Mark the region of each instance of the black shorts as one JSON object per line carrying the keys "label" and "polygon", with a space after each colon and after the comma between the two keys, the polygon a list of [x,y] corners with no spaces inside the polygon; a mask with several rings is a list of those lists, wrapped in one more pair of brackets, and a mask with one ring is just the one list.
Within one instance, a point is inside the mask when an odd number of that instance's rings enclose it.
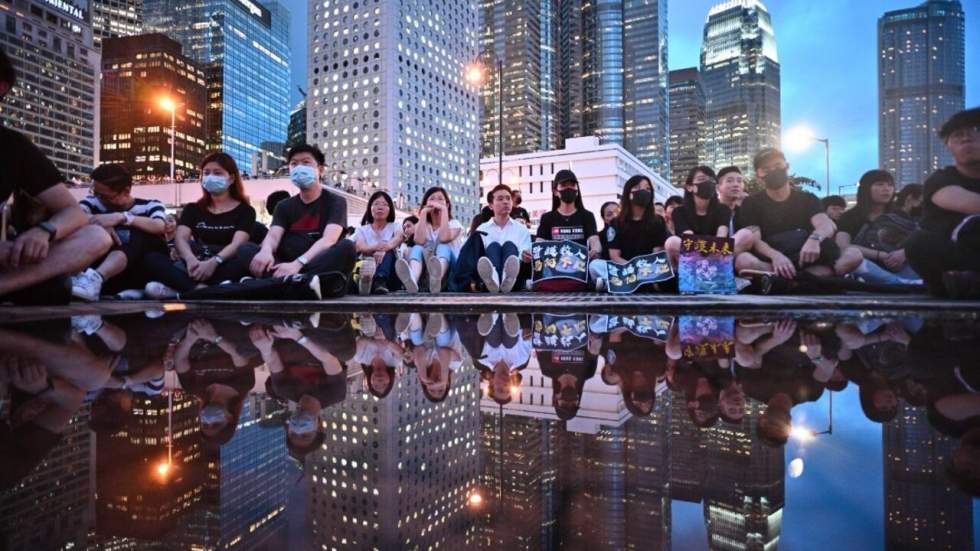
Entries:
{"label": "black shorts", "polygon": [[[795,266],[799,266],[800,252],[812,233],[802,229],[797,229],[762,238],[770,246],[785,255]],[[820,244],[820,255],[817,260],[809,265],[816,265],[832,267],[840,257],[841,253],[839,246],[831,238],[823,240]],[[767,262],[772,262],[768,257],[760,255],[760,259]]]}

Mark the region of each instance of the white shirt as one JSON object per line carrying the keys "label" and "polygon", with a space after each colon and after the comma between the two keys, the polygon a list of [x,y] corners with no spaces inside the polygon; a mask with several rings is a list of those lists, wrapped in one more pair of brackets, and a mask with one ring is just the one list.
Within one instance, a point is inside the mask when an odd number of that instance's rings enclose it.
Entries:
{"label": "white shirt", "polygon": [[375,229],[371,224],[361,226],[356,229],[353,237],[355,242],[361,241],[368,247],[374,247],[391,242],[400,228],[397,223],[392,222],[385,225],[380,231]]}
{"label": "white shirt", "polygon": [[529,340],[519,336],[515,345],[511,348],[500,346],[493,347],[488,344],[484,344],[482,351],[481,357],[478,359],[479,363],[492,369],[497,363],[502,362],[510,369],[524,365],[528,363],[530,359],[531,349],[531,344]]}
{"label": "white shirt", "polygon": [[[463,226],[455,219],[451,219],[448,226],[450,230],[460,230],[457,234],[456,238],[446,244],[453,250],[454,255],[458,256],[462,246],[462,234]],[[433,228],[430,224],[429,228],[430,232],[428,243],[424,244],[433,248],[440,244],[438,237],[439,229]]]}
{"label": "white shirt", "polygon": [[393,367],[400,365],[402,358],[395,353],[388,345],[388,341],[378,341],[374,339],[367,339],[365,343],[359,347],[353,359],[356,362],[362,365],[370,365],[374,359],[380,357],[386,366]]}
{"label": "white shirt", "polygon": [[480,225],[477,229],[478,232],[484,233],[483,238],[484,246],[487,247],[493,243],[498,243],[502,245],[508,242],[513,243],[517,248],[519,254],[531,249],[531,234],[525,225],[521,222],[511,218],[508,218],[507,224],[501,228],[493,219]]}

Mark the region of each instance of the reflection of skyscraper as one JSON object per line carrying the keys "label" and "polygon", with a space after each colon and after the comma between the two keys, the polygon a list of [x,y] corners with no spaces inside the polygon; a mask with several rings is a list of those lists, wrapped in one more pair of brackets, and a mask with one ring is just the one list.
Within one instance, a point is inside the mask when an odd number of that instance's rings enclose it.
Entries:
{"label": "reflection of skyscraper", "polygon": [[751,160],[759,149],[769,146],[778,146],[780,138],[780,72],[773,29],[769,12],[760,0],[731,0],[710,8],[705,25],[700,67],[707,101],[707,120],[704,133],[705,139],[704,164],[717,167],[734,165],[752,173]]}
{"label": "reflection of skyscraper", "polygon": [[922,183],[933,171],[953,164],[951,155],[936,134],[943,122],[964,106],[965,86],[965,27],[964,14],[959,1],[928,0],[916,7],[886,12],[878,21],[879,166],[893,173],[898,184]]}
{"label": "reflection of skyscraper", "polygon": [[746,414],[739,426],[721,422],[703,432],[705,436],[707,472],[704,487],[704,513],[710,548],[718,550],[756,550],[773,549],[778,543],[781,530],[782,514],[785,496],[783,448],[763,445],[755,435],[758,420],[765,408],[764,404],[749,399],[746,403]]}
{"label": "reflection of skyscraper", "polygon": [[88,425],[89,413],[86,405],[69,421],[58,442],[36,467],[13,488],[0,494],[0,548],[9,551],[34,551],[40,549],[84,548],[87,527],[90,521],[89,514],[92,478],[90,463],[93,441]]}
{"label": "reflection of skyscraper", "polygon": [[706,474],[706,437],[703,430],[696,426],[688,413],[683,392],[671,394],[671,422],[670,435],[671,481],[670,490],[671,498],[700,504],[703,497],[703,490]]}
{"label": "reflection of skyscraper", "polygon": [[425,398],[413,371],[398,378],[390,395],[380,400],[359,389],[349,393],[344,403],[324,410],[323,417],[326,424],[326,440],[323,447],[306,458],[305,472],[310,488],[309,512],[312,528],[312,548],[363,549],[423,548],[460,549],[464,547],[469,523],[467,516],[467,491],[477,482],[479,421],[477,371],[465,365],[453,371],[451,390],[443,402],[431,403]]}
{"label": "reflection of skyscraper", "polygon": [[972,499],[951,485],[946,479],[944,471],[957,444],[954,439],[938,433],[930,426],[925,408],[912,407],[903,402],[896,419],[884,425],[882,433],[885,494],[885,547],[891,549],[973,549],[973,528]]}

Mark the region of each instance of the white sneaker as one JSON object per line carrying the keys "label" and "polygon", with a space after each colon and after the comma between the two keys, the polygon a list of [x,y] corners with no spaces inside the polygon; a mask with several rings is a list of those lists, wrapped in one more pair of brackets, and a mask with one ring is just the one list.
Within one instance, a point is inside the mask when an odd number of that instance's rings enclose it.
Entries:
{"label": "white sneaker", "polygon": [[499,275],[489,258],[485,257],[481,257],[478,262],[478,274],[489,292],[496,293],[500,291],[500,284]]}
{"label": "white sneaker", "polygon": [[364,315],[359,318],[360,326],[362,334],[368,337],[373,337],[377,331],[377,323],[372,315]]}
{"label": "white sneaker", "polygon": [[604,279],[602,278],[596,278],[595,283],[595,291],[600,293],[606,291],[606,283]]}
{"label": "white sneaker", "polygon": [[151,281],[145,286],[144,291],[145,295],[151,299],[160,300],[174,299],[178,297],[178,292],[171,288],[159,282]]}
{"label": "white sneaker", "polygon": [[320,280],[319,275],[315,275],[310,278],[309,287],[312,291],[318,301],[322,300],[322,292]]}
{"label": "white sneaker", "polygon": [[444,331],[448,329],[447,321],[444,315],[439,313],[430,314],[424,329],[424,335],[426,339],[433,339]]}
{"label": "white sneaker", "polygon": [[90,302],[99,300],[101,289],[103,282],[103,278],[96,270],[89,268],[77,275],[73,276],[71,281],[72,289],[72,295],[77,298]]}
{"label": "white sneaker", "polygon": [[425,263],[429,279],[429,293],[438,293],[442,291],[443,277],[443,266],[438,256],[431,256],[427,258]]}
{"label": "white sneaker", "polygon": [[479,316],[477,325],[478,331],[481,336],[486,337],[492,331],[498,315],[494,313],[483,313]]}
{"label": "white sneaker", "polygon": [[363,296],[371,294],[373,283],[373,277],[376,271],[376,262],[373,258],[363,259],[361,266],[359,278],[359,294]]}
{"label": "white sneaker", "polygon": [[143,299],[144,295],[143,290],[139,289],[128,289],[120,292],[115,295],[116,298],[122,300],[139,300]]}
{"label": "white sneaker", "polygon": [[517,281],[520,269],[520,259],[516,256],[510,256],[505,261],[503,269],[503,280],[500,286],[500,293],[508,293],[512,291]]}
{"label": "white sneaker", "polygon": [[395,268],[396,274],[408,293],[418,293],[419,289],[418,284],[412,276],[410,265],[405,259],[399,259],[396,261]]}
{"label": "white sneaker", "polygon": [[103,324],[102,318],[97,315],[83,315],[79,316],[71,316],[71,327],[76,331],[88,335],[92,335],[102,328]]}
{"label": "white sneaker", "polygon": [[516,337],[521,331],[521,326],[519,318],[516,313],[509,312],[503,315],[504,323],[504,328],[507,335],[511,337]]}

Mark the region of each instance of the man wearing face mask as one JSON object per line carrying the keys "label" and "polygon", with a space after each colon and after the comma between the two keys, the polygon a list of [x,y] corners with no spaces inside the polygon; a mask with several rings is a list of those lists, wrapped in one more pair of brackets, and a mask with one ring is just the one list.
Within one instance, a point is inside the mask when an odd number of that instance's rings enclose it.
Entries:
{"label": "man wearing face mask", "polygon": [[[541,216],[535,240],[573,241],[588,248],[588,255],[590,260],[599,258],[603,252],[598,234],[594,214],[584,208],[578,181],[574,173],[566,169],[557,173],[552,183],[553,201],[553,209]],[[567,289],[558,288],[540,289],[536,284],[535,290],[562,292]],[[564,283],[562,282],[541,282],[545,283]]]}
{"label": "man wearing face mask", "polygon": [[[347,205],[345,199],[324,189],[320,182],[323,171],[324,156],[316,147],[304,144],[293,147],[287,154],[287,162],[290,168],[290,179],[299,190],[299,194],[282,201],[276,207],[271,226],[259,252],[253,259],[250,266],[251,272],[257,277],[271,276],[284,277],[300,273],[309,274],[340,273],[344,279],[349,279],[357,254],[352,240],[340,239],[347,224]],[[328,294],[336,294],[332,288]]]}
{"label": "man wearing face mask", "polygon": [[789,166],[782,152],[774,148],[767,148],[760,151],[753,160],[757,178],[765,182],[765,189],[746,198],[737,213],[735,224],[737,230],[750,229],[754,237],[752,251],[739,253],[736,259],[736,271],[776,273],[779,277],[791,280],[802,270],[817,276],[844,275],[854,270],[862,261],[861,252],[851,247],[841,250],[832,239],[837,227],[823,211],[819,200],[813,194],[793,188],[788,173]]}

